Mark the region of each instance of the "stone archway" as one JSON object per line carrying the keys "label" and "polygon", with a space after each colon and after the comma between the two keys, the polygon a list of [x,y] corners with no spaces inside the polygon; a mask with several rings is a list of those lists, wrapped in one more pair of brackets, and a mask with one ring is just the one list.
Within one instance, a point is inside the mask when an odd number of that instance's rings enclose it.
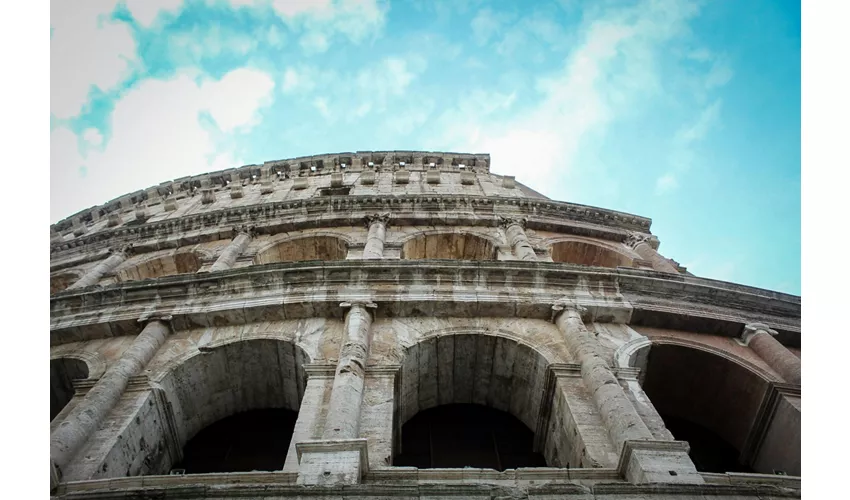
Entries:
{"label": "stone archway", "polygon": [[[766,470],[745,453],[756,433],[762,405],[771,385],[765,375],[728,355],[722,355],[709,349],[675,342],[655,342],[650,345],[644,344],[631,355],[631,359],[644,360],[643,389],[675,439],[690,442],[691,458],[700,472],[745,472],[774,473],[774,469]],[[799,474],[799,452],[768,461],[790,474]],[[799,448],[799,430],[785,427],[787,446]]]}
{"label": "stone archway", "polygon": [[161,379],[160,383],[173,410],[177,439],[183,451],[183,461],[171,466],[191,472],[232,472],[250,470],[279,470],[283,468],[306,381],[303,367],[309,360],[307,354],[292,342],[272,339],[253,339],[224,344],[194,355],[176,364]]}
{"label": "stone archway", "polygon": [[448,232],[446,233],[421,234],[408,239],[403,244],[400,258],[408,260],[429,259],[478,260],[496,260],[496,245],[489,239],[470,233],[460,233]]}
{"label": "stone archway", "polygon": [[77,272],[64,272],[50,276],[50,294],[52,295],[66,289],[80,278],[81,274]]}
{"label": "stone archway", "polygon": [[631,267],[634,260],[623,253],[594,242],[575,239],[558,241],[551,244],[550,253],[553,262],[590,266],[614,268],[619,267]]}
{"label": "stone archway", "polygon": [[55,419],[59,414],[72,399],[75,391],[73,385],[73,381],[85,379],[89,378],[89,368],[87,363],[80,359],[68,357],[61,357],[50,360],[50,407],[51,421]]}
{"label": "stone archway", "polygon": [[267,264],[279,262],[322,261],[345,260],[348,252],[348,246],[345,240],[336,236],[322,235],[314,235],[281,241],[261,250],[254,259],[254,264]]}
{"label": "stone archway", "polygon": [[125,267],[116,271],[115,276],[117,281],[121,282],[150,279],[173,275],[195,273],[202,267],[201,255],[193,251],[178,251],[171,254],[150,258],[131,266]]}
{"label": "stone archway", "polygon": [[[404,433],[420,432],[422,427],[434,426],[455,414],[454,421],[461,422],[459,415],[482,415],[487,421],[488,429],[524,429],[527,440],[519,445],[522,451],[517,461],[501,463],[503,469],[509,463],[519,463],[523,466],[559,466],[561,459],[551,442],[563,442],[567,439],[562,428],[551,429],[540,425],[542,408],[550,406],[545,400],[547,373],[550,361],[530,347],[510,338],[479,333],[456,333],[427,337],[406,350],[401,372],[394,457],[410,463],[445,465],[458,463],[441,461],[435,457],[411,457],[417,450],[405,451],[404,445],[416,447]],[[467,457],[477,455],[481,459],[473,464],[478,466],[492,462],[492,458],[483,458],[481,450],[466,450]],[[446,433],[436,436],[432,432],[428,438],[446,441]],[[417,421],[432,414],[424,423]]]}

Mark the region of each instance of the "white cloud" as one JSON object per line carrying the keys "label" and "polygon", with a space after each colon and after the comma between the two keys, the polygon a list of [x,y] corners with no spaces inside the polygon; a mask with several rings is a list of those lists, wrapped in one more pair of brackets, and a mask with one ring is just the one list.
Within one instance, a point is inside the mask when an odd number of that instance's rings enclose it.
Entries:
{"label": "white cloud", "polygon": [[319,13],[324,13],[333,8],[332,0],[273,0],[271,3],[272,7],[279,16],[284,17],[293,17],[300,14],[310,13],[314,14]]}
{"label": "white cloud", "polygon": [[299,44],[306,53],[312,55],[326,52],[329,47],[329,41],[322,33],[316,32],[310,32],[300,37]]}
{"label": "white cloud", "polygon": [[50,110],[58,119],[66,119],[78,115],[86,103],[92,86],[108,91],[114,88],[126,78],[136,61],[136,45],[129,28],[125,23],[112,21],[108,19],[115,6],[115,1],[89,1],[83,2],[51,1],[51,26],[53,30],[50,59]]}
{"label": "white cloud", "polygon": [[656,194],[662,194],[674,190],[678,187],[678,182],[675,176],[671,173],[667,173],[658,178],[656,182]]}
{"label": "white cloud", "polygon": [[696,149],[697,145],[708,135],[711,129],[719,125],[722,102],[719,98],[701,110],[694,122],[683,125],[675,134],[668,159],[671,168],[656,180],[656,194],[660,195],[674,191],[679,187],[679,180],[693,165],[697,161],[698,155]]}
{"label": "white cloud", "polygon": [[259,46],[258,35],[242,32],[213,23],[206,26],[195,26],[191,29],[170,35],[168,39],[169,48],[168,55],[177,66],[195,66],[203,59],[216,57],[225,54],[244,56],[248,54]]}
{"label": "white cloud", "polygon": [[83,139],[90,145],[96,147],[102,145],[103,138],[101,134],[97,129],[93,128],[87,128],[83,133]]}
{"label": "white cloud", "polygon": [[138,24],[145,28],[149,28],[160,14],[164,12],[175,13],[181,9],[183,5],[183,0],[124,0],[126,6],[129,11]]}
{"label": "white cloud", "polygon": [[433,142],[466,151],[485,151],[491,154],[493,171],[497,173],[518,173],[518,180],[549,194],[562,175],[572,168],[580,147],[586,147],[589,138],[604,136],[608,125],[650,96],[659,94],[657,71],[654,62],[657,53],[667,42],[686,31],[688,20],[698,12],[693,2],[673,1],[648,1],[628,8],[600,10],[596,18],[586,14],[587,20],[579,30],[575,47],[568,56],[561,70],[546,78],[539,79],[537,87],[542,97],[537,106],[506,121],[469,113],[464,119],[455,109],[443,115],[443,134],[436,137]]}
{"label": "white cloud", "polygon": [[[246,131],[257,122],[257,113],[273,95],[273,81],[266,73],[252,69],[237,69],[223,76],[221,80],[211,80],[198,84],[193,75],[183,74],[169,80],[145,80],[127,92],[116,102],[111,121],[111,135],[101,151],[91,151],[84,157],[80,154],[78,137],[64,127],[59,127],[51,133],[51,220],[58,220],[84,208],[100,204],[123,194],[186,175],[239,166],[242,162],[228,150],[217,145],[199,119],[201,113],[208,112],[221,132]],[[81,176],[81,166],[85,167],[86,177]]]}
{"label": "white cloud", "polygon": [[496,14],[490,8],[485,8],[480,10],[472,20],[471,25],[473,36],[473,40],[479,45],[484,45],[501,30],[506,20],[504,15]]}

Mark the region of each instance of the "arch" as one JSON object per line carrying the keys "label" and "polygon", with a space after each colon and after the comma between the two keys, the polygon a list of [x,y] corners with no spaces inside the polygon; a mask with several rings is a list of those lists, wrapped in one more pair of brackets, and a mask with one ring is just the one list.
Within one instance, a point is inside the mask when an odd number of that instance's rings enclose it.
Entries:
{"label": "arch", "polygon": [[310,233],[271,242],[260,249],[254,259],[254,264],[267,264],[279,262],[320,261],[345,260],[348,253],[349,240],[336,233],[325,232]]}
{"label": "arch", "polygon": [[73,385],[73,381],[85,379],[89,378],[89,366],[84,360],[73,357],[58,357],[50,359],[50,412],[52,421],[72,399],[75,391]]}
{"label": "arch", "polygon": [[82,277],[82,272],[78,271],[63,271],[51,275],[50,280],[50,294],[52,295],[66,289],[71,285]]}
{"label": "arch", "polygon": [[122,282],[158,278],[173,275],[195,273],[202,267],[203,261],[208,257],[208,253],[197,250],[188,250],[177,250],[164,255],[158,254],[153,255],[128,265],[119,267],[114,274],[117,281]]}
{"label": "arch", "polygon": [[[248,340],[237,340],[191,352],[179,359],[173,360],[157,374],[152,374],[151,380],[159,383],[173,409],[177,436],[180,448],[186,446],[189,441],[205,428],[234,415],[257,410],[279,409],[298,412],[306,381],[303,366],[310,361],[307,353],[290,341],[277,339],[257,338]],[[278,452],[284,459],[288,449],[284,448]]]}
{"label": "arch", "polygon": [[424,232],[414,234],[402,240],[401,259],[409,260],[430,259],[477,260],[496,260],[496,254],[500,243],[491,237],[471,232],[424,231]]}
{"label": "arch", "polygon": [[[753,468],[750,458],[742,458],[756,428],[761,406],[773,378],[763,370],[742,359],[714,347],[679,339],[636,339],[623,346],[615,355],[615,365],[622,366],[625,362],[634,367],[643,360],[642,387],[667,428],[676,439],[690,442],[691,457],[700,472],[752,472]],[[773,473],[766,470],[754,470],[758,472]]]}
{"label": "arch", "polygon": [[632,268],[634,257],[622,249],[612,245],[592,239],[575,236],[548,239],[543,243],[548,246],[551,259],[555,262],[589,266],[614,268],[622,266]]}
{"label": "arch", "polygon": [[[400,378],[400,398],[397,403],[398,417],[395,428],[402,439],[396,439],[394,455],[401,453],[404,425],[421,412],[445,405],[464,404],[480,405],[511,414],[535,435],[534,452],[543,452],[547,462],[551,464],[559,463],[554,450],[543,450],[541,444],[554,437],[537,436],[542,407],[547,406],[545,401],[547,374],[550,362],[542,353],[528,345],[502,334],[495,335],[478,331],[455,331],[425,336],[413,345],[405,349]],[[566,439],[564,435],[553,439]],[[562,428],[554,432],[563,432]],[[547,429],[542,432],[553,432]]]}

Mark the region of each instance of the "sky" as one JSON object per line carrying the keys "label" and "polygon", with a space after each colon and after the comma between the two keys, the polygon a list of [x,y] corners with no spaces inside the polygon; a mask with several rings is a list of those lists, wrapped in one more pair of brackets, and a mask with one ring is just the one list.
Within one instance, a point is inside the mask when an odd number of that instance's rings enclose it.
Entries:
{"label": "sky", "polygon": [[651,218],[662,252],[698,276],[800,294],[800,2],[781,0],[559,0],[521,1],[447,0],[52,0],[50,16],[50,213],[51,223],[116,197],[183,176],[296,156],[363,150],[425,150],[490,153],[492,172],[508,175],[553,199],[619,210]]}

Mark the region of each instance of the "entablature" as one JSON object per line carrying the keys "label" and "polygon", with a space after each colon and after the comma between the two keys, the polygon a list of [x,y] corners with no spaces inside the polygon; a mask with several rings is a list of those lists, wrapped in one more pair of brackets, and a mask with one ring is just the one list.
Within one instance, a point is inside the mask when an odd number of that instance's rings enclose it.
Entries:
{"label": "entablature", "polygon": [[717,281],[638,270],[597,268],[540,262],[502,261],[352,261],[277,263],[210,273],[181,275],[59,292],[51,297],[51,344],[138,333],[140,316],[152,312],[172,315],[175,329],[314,317],[342,318],[341,302],[366,300],[378,304],[377,315],[387,317],[513,317],[551,320],[553,303],[577,303],[586,307],[592,321],[666,327],[736,337],[747,323],[762,322],[780,332],[782,342],[799,347],[800,325],[800,298],[732,285],[726,289]]}

